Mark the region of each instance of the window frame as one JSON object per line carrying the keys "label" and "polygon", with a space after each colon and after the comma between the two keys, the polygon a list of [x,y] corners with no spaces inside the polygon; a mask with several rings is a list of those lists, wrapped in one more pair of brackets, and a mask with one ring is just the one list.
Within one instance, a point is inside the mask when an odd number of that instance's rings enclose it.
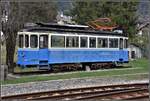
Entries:
{"label": "window frame", "polygon": [[[120,37],[121,38],[125,39],[127,37],[113,36],[106,36],[102,35],[104,36],[98,35],[88,35],[84,34],[72,33],[62,33],[52,32],[50,33],[49,34],[49,48],[54,49],[93,49],[91,48],[96,49],[119,49],[119,42],[118,43],[118,48],[110,48],[109,43],[109,39],[116,38],[114,39],[118,39],[118,42]],[[65,46],[65,47],[52,47],[51,44],[51,36],[64,36],[65,38],[65,44],[64,42]],[[78,37],[78,47],[66,47],[66,39],[67,36]],[[98,38],[107,39],[108,42],[107,46],[108,44],[108,46],[104,48],[105,47],[99,48],[98,47],[98,43],[97,45],[98,39]],[[80,41],[80,37],[87,37],[87,45],[89,46],[86,47],[82,47],[80,46],[81,42]],[[92,37],[96,38],[96,47],[89,47],[90,45],[88,44],[90,44],[89,40],[91,36]],[[41,35],[40,33],[39,36]],[[35,35],[37,35],[36,33]],[[42,34],[43,36],[43,33]]]}
{"label": "window frame", "polygon": [[[23,33],[22,34],[18,34],[18,47],[20,48],[24,48],[25,47],[24,43],[25,45],[25,37]],[[22,45],[22,47],[20,47],[20,36],[23,36]]]}
{"label": "window frame", "polygon": [[[29,42],[30,38],[29,39],[30,35],[29,34],[25,34],[24,37],[24,43],[25,41],[24,46],[25,48],[29,48],[30,46],[30,40]],[[26,36],[28,36],[28,47],[26,47]]]}
{"label": "window frame", "polygon": [[[79,42],[80,38],[79,40],[79,35],[74,35],[76,36],[70,35],[66,35],[65,38],[65,48],[80,48],[79,45],[80,44]],[[78,41],[76,42],[78,42],[78,46],[76,47],[67,47],[67,37],[74,37],[72,38],[77,37]]]}
{"label": "window frame", "polygon": [[[47,34],[40,34],[38,38],[39,42],[38,41],[39,44],[39,48],[42,49],[49,48],[49,35]],[[40,42],[42,42],[40,40],[41,36],[47,36],[47,47],[41,47],[40,44],[41,46]],[[44,38],[44,40],[45,40],[45,39]]]}
{"label": "window frame", "polygon": [[[116,37],[109,37],[108,40],[109,47],[107,48],[114,49],[119,49],[119,36],[118,38]],[[117,47],[110,47],[110,39],[117,39],[117,43],[118,43]]]}
{"label": "window frame", "polygon": [[[108,46],[109,42],[109,38],[107,37],[97,37],[97,42],[96,44],[98,49],[101,48],[99,49],[105,48],[103,49],[109,48],[109,44]],[[98,39],[106,39],[107,43],[107,47],[98,47],[98,42],[99,40]]]}
{"label": "window frame", "polygon": [[[124,39],[123,38],[119,38],[119,49],[124,49]],[[122,39],[122,43],[121,41]]]}
{"label": "window frame", "polygon": [[[53,48],[65,48],[66,44],[66,41],[65,43],[66,39],[65,35],[58,35],[52,34],[50,37],[50,47]],[[52,46],[52,36],[64,37],[64,47],[56,47]]]}
{"label": "window frame", "polygon": [[[88,41],[89,41],[88,44],[88,48],[92,48],[96,49],[97,47],[97,37],[95,36],[89,36]],[[90,38],[95,38],[95,47],[90,47]]]}
{"label": "window frame", "polygon": [[[128,40],[129,39],[125,38],[123,40],[124,45],[123,43],[123,48],[126,49],[128,48]],[[125,46],[126,44],[126,48]],[[126,41],[125,42],[125,40],[126,40]]]}
{"label": "window frame", "polygon": [[[39,35],[37,34],[30,34],[30,48],[35,48],[33,49],[39,48]],[[35,47],[31,47],[31,36],[37,36],[37,46]]]}
{"label": "window frame", "polygon": [[[88,36],[79,36],[79,48],[89,48],[88,41],[89,40]],[[86,42],[87,40],[86,45],[88,46],[84,47],[81,47],[81,38],[86,38],[87,39]]]}

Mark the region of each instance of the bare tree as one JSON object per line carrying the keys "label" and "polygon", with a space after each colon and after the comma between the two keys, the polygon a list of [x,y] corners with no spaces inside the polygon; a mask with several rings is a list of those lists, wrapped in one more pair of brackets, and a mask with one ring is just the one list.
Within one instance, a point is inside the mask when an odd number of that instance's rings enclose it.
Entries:
{"label": "bare tree", "polygon": [[13,2],[7,1],[5,2],[1,2],[1,11],[3,15],[4,16],[5,16],[7,21],[2,21],[2,30],[5,36],[6,40],[6,63],[8,66],[8,71],[12,73],[14,70],[14,57],[16,42],[17,33],[23,26],[26,22],[50,22],[55,20],[57,12],[57,9],[54,3],[54,2],[20,2]]}

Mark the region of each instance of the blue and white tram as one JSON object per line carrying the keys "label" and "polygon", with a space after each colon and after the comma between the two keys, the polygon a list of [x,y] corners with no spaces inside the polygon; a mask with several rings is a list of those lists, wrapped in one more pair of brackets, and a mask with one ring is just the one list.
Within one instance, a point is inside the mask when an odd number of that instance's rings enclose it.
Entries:
{"label": "blue and white tram", "polygon": [[68,27],[68,29],[41,27],[39,28],[32,28],[19,32],[18,31],[19,42],[18,55],[18,59],[17,64],[21,67],[36,66],[42,68],[47,67],[51,70],[51,65],[56,64],[60,64],[79,63],[83,64],[90,63],[124,63],[129,61],[128,58],[128,54],[127,43],[128,37],[125,36],[121,34],[113,33],[115,32],[94,31],[77,29],[73,30],[72,28],[71,31]]}

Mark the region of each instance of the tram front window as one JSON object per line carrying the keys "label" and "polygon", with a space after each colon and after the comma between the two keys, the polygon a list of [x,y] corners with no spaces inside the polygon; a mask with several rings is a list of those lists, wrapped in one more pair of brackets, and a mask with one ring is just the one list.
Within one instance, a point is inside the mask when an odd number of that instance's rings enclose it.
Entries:
{"label": "tram front window", "polygon": [[39,39],[40,42],[39,43],[40,46],[38,47],[43,48],[48,48],[48,35],[41,35]]}
{"label": "tram front window", "polygon": [[19,48],[23,48],[24,40],[24,39],[23,35],[19,35]]}
{"label": "tram front window", "polygon": [[25,47],[28,48],[29,46],[29,36],[27,35],[25,35]]}

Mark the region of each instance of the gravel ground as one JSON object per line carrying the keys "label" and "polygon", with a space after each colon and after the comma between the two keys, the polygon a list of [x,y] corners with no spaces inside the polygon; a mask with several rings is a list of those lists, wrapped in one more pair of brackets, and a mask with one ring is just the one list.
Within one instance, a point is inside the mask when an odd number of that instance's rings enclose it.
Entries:
{"label": "gravel ground", "polygon": [[63,89],[78,88],[83,87],[98,86],[103,85],[118,84],[135,83],[139,82],[143,83],[141,82],[149,82],[149,80],[148,79],[136,80],[131,80],[123,79],[118,77],[118,78],[107,77],[101,78],[97,78],[99,77],[95,78],[94,77],[92,78],[85,78],[77,79],[55,80],[47,81],[33,82],[17,84],[13,84],[3,85],[1,87],[1,94],[2,96],[11,95],[21,94],[25,93],[29,93],[43,91],[58,90]]}

